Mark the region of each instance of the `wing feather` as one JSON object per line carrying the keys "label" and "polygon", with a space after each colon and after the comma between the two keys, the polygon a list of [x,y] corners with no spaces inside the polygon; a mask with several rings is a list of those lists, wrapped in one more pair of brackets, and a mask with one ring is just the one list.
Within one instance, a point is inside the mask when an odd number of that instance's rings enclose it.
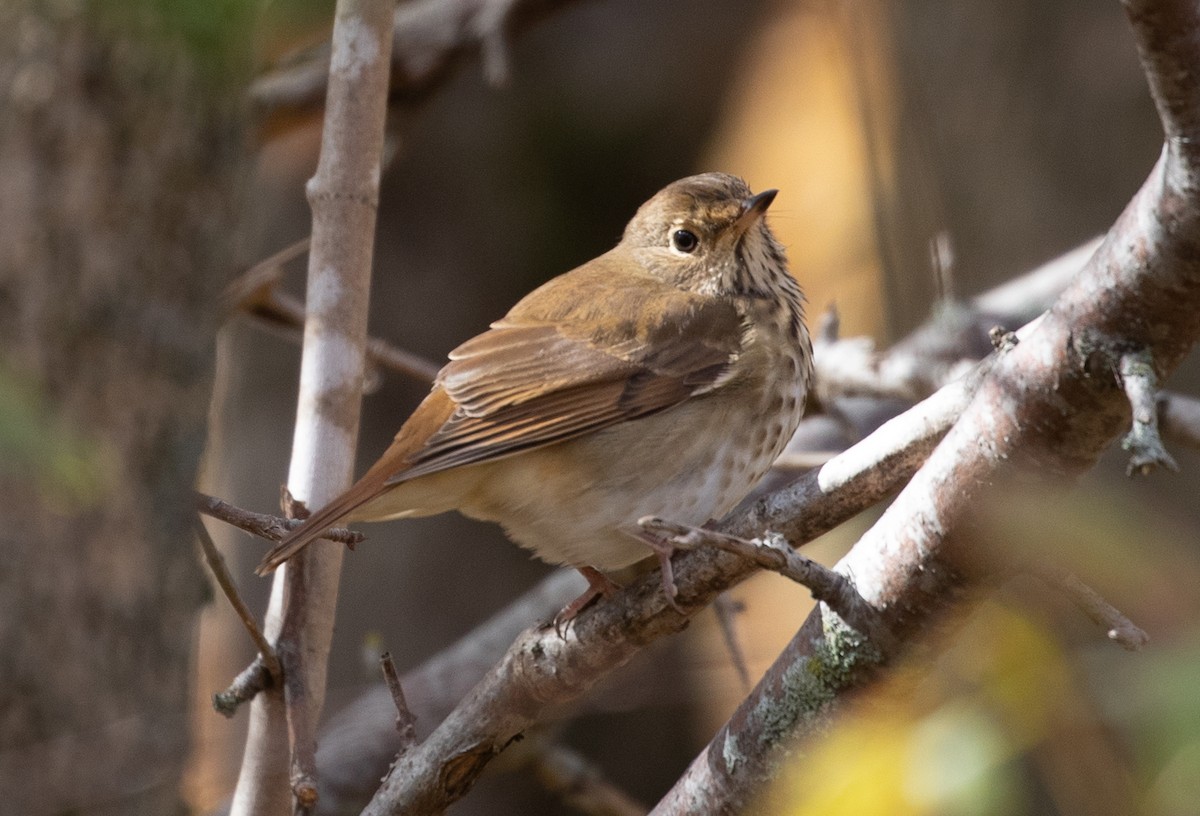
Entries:
{"label": "wing feather", "polygon": [[[648,277],[627,287],[613,286],[612,276],[586,269],[555,280],[531,294],[491,329],[456,348],[436,381],[457,407],[447,421],[407,458],[406,465],[387,481],[391,484],[458,466],[491,460],[562,441],[669,408],[720,384],[743,347],[743,321],[732,302],[690,294]],[[597,315],[623,316],[616,320],[596,320]]]}
{"label": "wing feather", "polygon": [[396,483],[455,467],[489,461],[569,439],[667,409],[694,396],[724,386],[745,340],[744,321],[731,301],[684,292],[648,275],[632,275],[612,252],[533,291],[488,331],[455,348],[428,396],[399,431],[391,446],[361,479],[272,549],[257,569],[260,574],[270,571],[312,540]]}

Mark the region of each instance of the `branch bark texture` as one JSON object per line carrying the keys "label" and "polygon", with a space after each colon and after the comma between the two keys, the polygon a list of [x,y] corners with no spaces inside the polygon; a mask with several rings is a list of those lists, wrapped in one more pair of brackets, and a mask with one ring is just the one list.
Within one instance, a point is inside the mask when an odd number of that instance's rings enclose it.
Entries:
{"label": "branch bark texture", "polygon": [[[883,425],[868,437],[793,484],[766,494],[730,519],[725,531],[740,536],[757,536],[766,530],[787,531],[799,543],[819,534],[897,490],[922,463],[965,406],[979,374],[974,372],[967,380],[951,384],[926,401]],[[529,621],[545,619],[579,592],[576,586],[544,597],[543,589],[569,582],[570,574],[559,574],[499,615],[495,621],[465,636],[459,643],[404,677],[404,685],[425,730],[442,721],[473,685],[489,670]],[[322,812],[333,813],[354,808],[368,798],[399,748],[390,724],[392,705],[385,689],[378,686],[332,719],[318,758],[322,773]],[[1099,239],[979,297],[971,305],[1012,326],[1048,307],[1099,244]],[[937,336],[947,325],[936,317],[904,343],[903,353],[917,366],[927,353],[941,360],[952,346],[959,356],[962,348]],[[735,571],[730,575],[704,573],[714,587],[731,586],[745,576],[741,562],[733,558],[724,564]],[[692,575],[693,555],[681,554],[674,561],[687,582]],[[1168,427],[1200,426],[1200,421],[1189,423],[1181,410],[1180,420]],[[974,320],[981,339],[992,322]],[[1036,326],[1034,322],[1017,333],[1023,337]],[[854,380],[865,382],[870,376],[861,371]]]}
{"label": "branch bark texture", "polygon": [[[463,62],[481,54],[489,78],[496,83],[506,78],[508,39],[518,31],[548,16],[575,0],[417,0],[405,4],[396,11],[394,19],[390,89],[392,104],[413,105],[421,102]],[[324,92],[330,57],[329,45],[324,44],[303,55],[299,59],[260,78],[251,89],[251,99],[263,113],[311,109],[320,104]]]}
{"label": "branch bark texture", "polygon": [[[1116,376],[1122,356],[1134,350],[1147,353],[1160,380],[1175,368],[1200,334],[1200,201],[1196,184],[1200,138],[1200,7],[1182,0],[1125,3],[1167,138],[1162,157],[1083,271],[1064,292],[1034,332],[999,357],[963,415],[902,493],[837,568],[854,578],[860,593],[892,621],[895,634],[911,637],[972,584],[963,566],[963,528],[973,504],[1006,480],[1032,478],[1074,479],[1087,470],[1130,420],[1130,412]],[[824,608],[817,610],[751,694],[655,810],[656,814],[741,813],[773,775],[782,748],[815,731],[836,695],[869,681],[879,661],[871,646]]]}
{"label": "branch bark texture", "polygon": [[[364,814],[438,813],[466,793],[486,764],[552,706],[577,697],[651,641],[682,629],[691,615],[708,605],[719,593],[749,576],[757,569],[753,563],[724,552],[701,550],[679,554],[674,560],[680,612],[665,600],[657,574],[644,578],[607,601],[581,613],[561,637],[551,628],[527,629],[430,736],[398,759]],[[931,447],[952,422],[969,394],[967,382],[949,385],[911,411],[885,424],[878,432],[785,489],[768,496],[727,520],[721,530],[742,537],[752,537],[769,528],[778,531],[797,544],[813,539],[887,496],[911,477]]]}
{"label": "branch bark texture", "polygon": [[[296,426],[288,485],[292,497],[317,508],[348,487],[352,478],[359,420],[367,328],[367,303],[377,207],[391,41],[392,0],[339,0],[335,18],[324,129],[318,169],[306,188],[314,216],[308,276],[307,315]],[[275,688],[257,697],[251,711],[250,731],[232,810],[233,814],[278,814],[291,810],[289,784],[301,808],[315,803],[315,725],[322,709],[343,547],[328,543],[311,547],[279,571],[273,585],[266,626],[284,668],[283,701]]]}

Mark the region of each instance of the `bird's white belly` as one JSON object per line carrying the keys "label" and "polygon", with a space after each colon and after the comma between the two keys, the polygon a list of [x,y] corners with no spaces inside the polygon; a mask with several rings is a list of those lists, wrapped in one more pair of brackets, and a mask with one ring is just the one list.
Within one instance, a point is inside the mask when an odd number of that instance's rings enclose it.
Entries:
{"label": "bird's white belly", "polygon": [[762,477],[789,440],[803,410],[804,389],[799,382],[789,393],[769,395],[761,389],[740,389],[735,400],[723,394],[717,409],[705,399],[693,399],[676,408],[573,440],[479,467],[480,479],[458,505],[464,515],[501,522],[512,539],[549,562],[614,570],[651,555],[646,543],[637,538],[637,520],[650,514],[695,527],[723,516],[737,504]]}

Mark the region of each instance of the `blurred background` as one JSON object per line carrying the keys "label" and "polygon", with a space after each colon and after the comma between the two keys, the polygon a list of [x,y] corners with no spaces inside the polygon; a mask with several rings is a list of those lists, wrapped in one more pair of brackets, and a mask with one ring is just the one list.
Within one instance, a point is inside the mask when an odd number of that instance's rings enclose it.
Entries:
{"label": "blurred background", "polygon": [[[511,41],[509,82],[497,88],[469,63],[420,106],[394,112],[394,157],[383,176],[371,311],[371,334],[435,361],[500,315],[532,287],[612,247],[637,205],[674,178],[711,169],[740,174],[756,189],[778,187],[770,218],[810,299],[810,321],[836,303],[843,336],[869,335],[885,346],[925,321],[942,295],[970,297],[1106,230],[1143,180],[1160,152],[1161,134],[1119,3],[977,0],[973,2],[744,0],[738,3],[593,0],[568,4]],[[1017,579],[929,642],[878,690],[849,702],[837,729],[792,765],[776,790],[764,792],[764,812],[798,814],[1192,814],[1200,797],[1200,532],[1195,453],[1175,449],[1182,472],[1128,481],[1119,449],[1074,493],[1053,500],[1011,495],[989,507],[987,547],[1027,547],[1071,568],[1152,634],[1152,645],[1139,655],[1124,653],[1062,599],[1034,580]],[[377,653],[390,650],[403,673],[449,645],[549,573],[490,526],[449,516],[368,527],[369,540],[345,561],[326,718],[380,683]],[[557,738],[595,762],[614,783],[648,806],[656,802],[746,694],[710,611],[564,716]],[[298,343],[235,317],[219,329],[201,488],[243,507],[273,513],[287,471],[299,361]],[[236,176],[222,250],[199,270],[216,285],[310,231],[304,184],[315,168],[321,121],[318,114],[240,121],[225,171]],[[223,598],[203,605],[189,668],[190,728],[184,796],[192,813],[207,813],[229,799],[239,768],[246,715],[221,719],[208,700],[252,660],[253,651]],[[333,3],[289,0],[251,5],[216,3],[214,40],[254,52],[222,92],[235,95],[255,70],[328,35]],[[737,627],[753,682],[803,621],[811,604],[804,592],[769,574],[737,588]],[[455,814],[574,813],[517,763],[496,763]],[[378,456],[428,386],[384,370],[364,405],[359,471]],[[251,607],[262,612],[269,587],[252,573],[264,546],[211,524]],[[831,564],[872,521],[862,517],[811,546],[811,555]],[[1170,387],[1197,394],[1197,364],[1192,358]],[[303,295],[303,260],[291,265],[285,288]],[[167,17],[199,7],[165,1],[147,5]],[[939,241],[945,275],[939,280],[930,250]]]}

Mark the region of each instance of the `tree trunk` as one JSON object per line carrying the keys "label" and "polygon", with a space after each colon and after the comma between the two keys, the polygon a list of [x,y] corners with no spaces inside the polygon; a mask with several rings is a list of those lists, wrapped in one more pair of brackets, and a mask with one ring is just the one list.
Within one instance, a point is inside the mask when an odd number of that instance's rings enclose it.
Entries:
{"label": "tree trunk", "polygon": [[196,612],[208,592],[190,534],[190,492],[202,448],[212,362],[215,294],[231,265],[229,237],[241,139],[229,89],[237,75],[239,21],[197,8],[187,15],[155,0],[69,4],[12,0],[0,7],[0,216],[0,617],[0,802],[12,813],[176,813],[182,811],[179,783],[187,750],[187,667]]}

